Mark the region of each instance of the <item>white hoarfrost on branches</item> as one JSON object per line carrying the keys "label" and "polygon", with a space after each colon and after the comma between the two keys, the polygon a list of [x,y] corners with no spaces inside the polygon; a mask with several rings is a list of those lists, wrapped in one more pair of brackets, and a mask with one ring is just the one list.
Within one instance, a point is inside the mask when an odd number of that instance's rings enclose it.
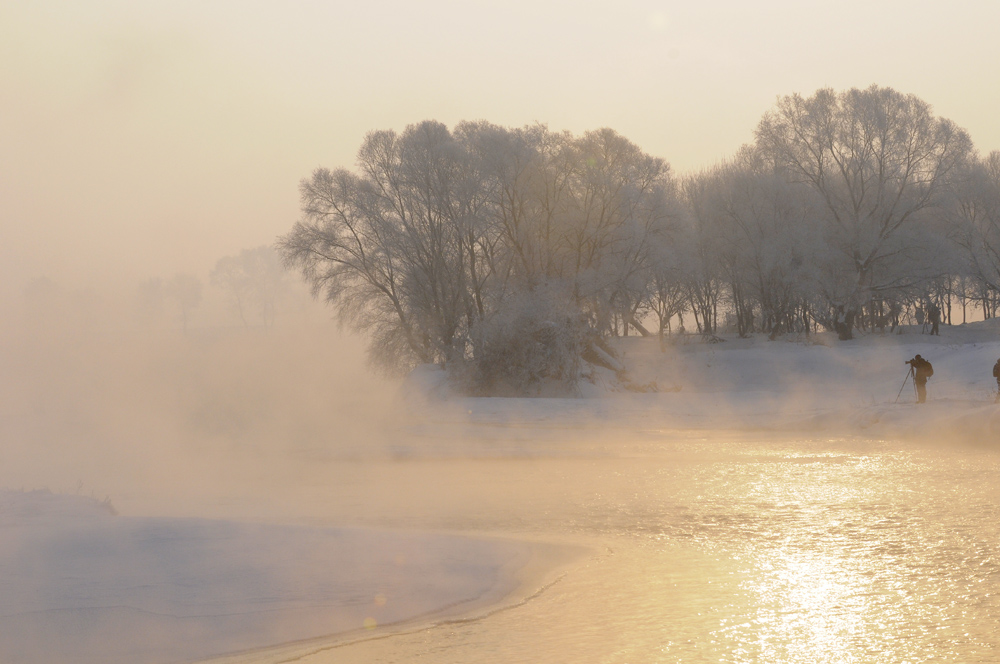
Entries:
{"label": "white hoarfrost on branches", "polygon": [[883,296],[894,296],[935,276],[935,254],[939,239],[931,228],[935,215],[941,215],[949,182],[974,153],[969,135],[948,120],[934,117],[928,104],[913,95],[904,95],[892,89],[873,86],[864,90],[854,89],[839,93],[823,88],[807,99],[796,94],[780,98],[776,108],[765,115],[757,129],[757,145],[789,181],[804,185],[820,197],[825,213],[822,219],[826,251],[821,253],[822,295],[830,309],[843,315],[826,319],[844,339],[850,338],[860,309]]}
{"label": "white hoarfrost on branches", "polygon": [[430,120],[402,131],[373,131],[364,138],[355,171],[319,169],[301,184],[303,218],[277,244],[285,265],[299,269],[313,290],[334,307],[341,322],[369,336],[371,362],[389,372],[407,371],[417,364],[440,364],[476,394],[543,392],[546,381],[568,392],[589,363],[612,368],[616,361],[597,352],[610,336],[659,333],[696,332],[711,340],[720,332],[809,335],[826,328],[849,340],[856,331],[893,330],[906,323],[951,321],[952,302],[971,303],[991,318],[1000,308],[1000,153],[979,161],[968,135],[915,96],[876,86],[781,97],[758,125],[754,141],[718,166],[676,181],[666,161],[651,156],[609,128],[575,135],[538,125],[512,129],[483,122],[463,122],[452,129]]}
{"label": "white hoarfrost on branches", "polygon": [[[479,363],[493,357],[495,333],[486,325],[514,301],[528,301],[552,287],[566,292],[568,312],[557,325],[584,319],[597,336],[609,334],[616,315],[628,324],[641,325],[633,316],[645,298],[645,279],[652,237],[663,234],[673,221],[669,201],[672,191],[668,166],[607,128],[579,136],[552,133],[542,126],[511,130],[486,123],[462,123],[452,132],[440,123],[426,122],[408,127],[401,135],[389,130],[369,133],[358,155],[359,172],[318,170],[301,185],[303,219],[277,244],[287,264],[300,269],[316,294],[322,294],[346,324],[371,336],[371,360],[385,370],[406,370],[418,363]],[[546,369],[545,373],[561,380],[574,372],[571,361],[562,370]]]}
{"label": "white hoarfrost on branches", "polygon": [[498,307],[472,329],[470,347],[476,349],[469,359],[454,366],[454,383],[464,392],[476,395],[513,396],[572,395],[581,376],[583,356],[587,349],[590,330],[586,317],[573,306],[571,294],[551,288],[539,287],[532,291],[517,291],[499,303]]}
{"label": "white hoarfrost on branches", "polygon": [[791,331],[803,331],[810,323],[809,303],[815,279],[812,269],[816,262],[813,253],[818,245],[817,204],[811,192],[781,177],[760,151],[752,147],[744,147],[733,160],[685,180],[684,192],[698,230],[698,255],[702,261],[691,282],[695,314],[710,323],[706,331],[713,332],[714,309],[723,290],[726,294],[728,308],[737,332],[741,337],[760,330],[775,335]]}
{"label": "white hoarfrost on branches", "polygon": [[985,159],[971,164],[964,174],[955,202],[955,236],[958,243],[966,251],[970,275],[993,291],[1000,291],[1000,151],[994,151]]}

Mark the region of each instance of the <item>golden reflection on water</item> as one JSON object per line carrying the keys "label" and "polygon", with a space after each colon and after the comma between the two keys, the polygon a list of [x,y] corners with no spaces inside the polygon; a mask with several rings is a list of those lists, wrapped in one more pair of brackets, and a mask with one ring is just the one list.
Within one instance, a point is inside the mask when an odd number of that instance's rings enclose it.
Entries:
{"label": "golden reflection on water", "polygon": [[813,662],[816,652],[835,654],[848,652],[861,626],[858,614],[864,612],[865,585],[863,576],[846,569],[841,560],[820,554],[806,557],[776,550],[756,581],[748,583],[756,598],[756,616],[752,623],[743,623],[743,633],[731,633],[732,640],[753,642],[765,661]]}
{"label": "golden reflection on water", "polygon": [[382,473],[397,488],[435,486],[435,494],[384,508],[387,515],[416,527],[447,528],[568,542],[589,547],[594,553],[567,571],[559,581],[529,602],[465,623],[444,625],[340,647],[301,661],[305,664],[365,662],[551,662],[643,664],[649,662],[817,663],[920,662],[1000,662],[1000,457],[995,452],[952,449],[918,449],[876,441],[740,441],[664,440],[624,446],[601,445],[598,456],[527,459],[470,463],[459,461],[386,467]]}
{"label": "golden reflection on water", "polygon": [[733,643],[733,661],[799,662],[952,661],[997,661],[996,621],[1000,619],[995,591],[982,583],[994,586],[1000,581],[996,553],[996,522],[979,521],[976,508],[998,513],[994,492],[970,480],[965,462],[952,454],[916,456],[907,453],[896,457],[858,457],[839,464],[788,459],[779,478],[764,474],[748,485],[747,497],[769,507],[779,523],[764,541],[750,538],[737,544],[742,559],[751,564],[741,588],[748,592],[750,621],[722,627],[717,633]]}
{"label": "golden reflection on water", "polygon": [[[802,473],[802,466],[791,466],[783,481],[758,481],[751,486],[748,495],[764,504],[773,504],[775,513],[787,515],[789,522],[809,524],[809,531],[776,533],[773,545],[762,548],[748,541],[746,549],[756,568],[744,585],[751,595],[753,620],[726,630],[730,641],[751,643],[755,656],[747,661],[815,662],[816,653],[826,653],[834,657],[828,661],[855,661],[850,654],[853,641],[864,627],[861,618],[869,609],[871,571],[864,559],[846,557],[836,511],[829,509],[859,502],[863,491],[857,487],[826,481],[810,472]],[[837,468],[815,460],[815,467]],[[814,541],[803,546],[803,537]],[[823,512],[817,505],[826,507],[827,517]]]}

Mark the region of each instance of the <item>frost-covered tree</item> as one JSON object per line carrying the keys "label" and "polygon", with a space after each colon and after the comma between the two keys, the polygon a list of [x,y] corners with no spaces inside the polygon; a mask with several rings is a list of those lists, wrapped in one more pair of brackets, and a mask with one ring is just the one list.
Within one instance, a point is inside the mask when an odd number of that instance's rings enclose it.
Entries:
{"label": "frost-covered tree", "polygon": [[255,311],[262,326],[266,328],[274,323],[278,301],[286,287],[286,279],[287,275],[275,250],[267,245],[251,249],[245,249],[238,254],[224,257],[218,260],[210,275],[211,283],[223,289],[229,298],[232,305],[245,327],[250,327],[247,317],[250,311]]}
{"label": "frost-covered tree", "polygon": [[484,166],[490,213],[500,234],[499,257],[516,287],[530,290],[542,284],[561,283],[569,286],[577,304],[595,317],[599,325],[607,325],[616,313],[631,325],[642,327],[634,315],[645,295],[646,283],[642,273],[648,261],[650,238],[672,225],[675,213],[668,207],[674,192],[667,163],[646,154],[634,144],[610,129],[591,131],[576,139],[568,133],[553,133],[541,126],[513,130],[480,123],[459,125],[458,130],[473,139]]}
{"label": "frost-covered tree", "polygon": [[457,126],[454,132],[477,158],[487,213],[493,229],[489,251],[493,269],[500,275],[500,283],[520,289],[530,289],[557,276],[553,267],[555,237],[554,224],[561,183],[550,178],[558,173],[549,171],[551,154],[568,139],[567,135],[551,134],[543,125],[514,129],[483,122],[464,122]]}
{"label": "frost-covered tree", "polygon": [[822,220],[827,251],[820,256],[821,293],[831,313],[825,322],[839,331],[841,338],[850,338],[860,309],[884,293],[897,293],[916,286],[936,273],[935,253],[942,240],[928,223],[938,213],[951,175],[973,154],[969,135],[948,120],[934,117],[928,104],[913,95],[902,94],[890,88],[874,87],[837,92],[823,88],[807,99],[797,94],[784,97],[762,119],[756,131],[756,145],[795,182],[811,187],[822,200],[825,213]]}
{"label": "frost-covered tree", "polygon": [[470,361],[457,364],[454,373],[458,383],[473,394],[500,396],[526,396],[571,394],[578,380],[592,331],[587,319],[573,304],[572,294],[556,285],[547,285],[528,290],[514,290],[471,331],[476,356]]}
{"label": "frost-covered tree", "polygon": [[759,150],[746,146],[730,161],[690,178],[686,186],[694,220],[706,251],[711,252],[717,275],[725,284],[728,303],[738,333],[743,336],[757,330],[777,334],[806,327],[802,316],[806,302],[810,299],[813,277],[810,267],[818,238],[815,225],[816,209],[814,197],[810,191],[789,181]]}
{"label": "frost-covered tree", "polygon": [[[423,122],[402,132],[370,132],[358,153],[358,171],[320,169],[301,185],[303,218],[277,245],[286,263],[301,270],[314,291],[334,306],[342,322],[371,336],[370,357],[385,369],[404,369],[418,362],[467,362],[486,355],[483,344],[490,336],[479,328],[515,300],[536,312],[545,309],[529,305],[533,292],[567,292],[574,315],[559,315],[560,320],[585,321],[601,334],[607,334],[615,314],[638,329],[642,326],[635,316],[645,298],[651,239],[672,223],[670,167],[611,130],[599,130],[577,137],[538,126],[512,130],[483,122],[461,123],[452,132],[437,122]],[[523,320],[507,311],[508,320]]]}
{"label": "frost-covered tree", "polygon": [[659,339],[661,350],[665,349],[664,334],[671,330],[671,321],[673,317],[681,315],[688,310],[689,294],[687,288],[687,278],[693,271],[694,263],[691,256],[691,235],[689,225],[681,224],[652,236],[650,253],[645,272],[646,290],[643,310],[654,316],[657,322],[657,335]]}
{"label": "frost-covered tree", "polygon": [[475,157],[440,123],[426,122],[408,127],[401,135],[389,130],[368,133],[358,154],[358,174],[344,169],[319,169],[300,186],[303,216],[290,233],[279,239],[278,247],[288,265],[300,268],[315,294],[321,293],[336,309],[341,321],[372,336],[370,356],[374,363],[389,370],[404,368],[416,362],[444,361],[455,353],[462,334],[484,314],[483,293],[494,271],[489,256],[491,226],[484,217],[485,193],[479,181],[480,168]]}
{"label": "frost-covered tree", "polygon": [[[968,267],[967,273],[978,284],[980,290],[1000,293],[1000,151],[993,151],[984,159],[970,164],[957,186],[954,204],[954,237],[957,244],[963,248]],[[985,311],[990,312],[989,301],[984,297]]]}
{"label": "frost-covered tree", "polygon": [[165,284],[164,291],[165,295],[176,303],[182,324],[182,330],[186,335],[191,312],[200,305],[202,298],[202,282],[197,276],[186,273],[178,273]]}
{"label": "frost-covered tree", "polygon": [[656,234],[666,232],[674,221],[670,203],[673,185],[669,177],[669,166],[664,160],[648,156],[634,144],[608,128],[586,134],[574,144],[578,152],[575,166],[571,172],[569,206],[565,213],[561,246],[563,267],[573,279],[574,291],[581,302],[586,304],[601,326],[608,326],[612,314],[618,313],[626,324],[635,324],[635,312],[645,296],[644,269],[649,260],[651,240]]}
{"label": "frost-covered tree", "polygon": [[685,273],[685,287],[691,312],[695,320],[697,330],[705,335],[717,333],[719,312],[723,296],[722,239],[714,226],[709,194],[713,183],[708,175],[700,174],[686,179],[681,186],[690,217],[690,237]]}

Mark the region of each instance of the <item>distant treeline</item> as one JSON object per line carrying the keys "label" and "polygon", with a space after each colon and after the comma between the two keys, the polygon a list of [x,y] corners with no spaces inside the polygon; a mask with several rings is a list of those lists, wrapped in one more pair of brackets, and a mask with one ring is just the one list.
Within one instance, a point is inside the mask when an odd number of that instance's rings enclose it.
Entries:
{"label": "distant treeline", "polygon": [[947,323],[954,305],[972,302],[988,317],[996,315],[1000,291],[1000,153],[978,156],[967,133],[947,119],[935,117],[924,100],[876,85],[867,89],[785,96],[760,120],[753,141],[718,166],[684,178],[674,177],[667,162],[649,155],[609,128],[576,136],[539,125],[513,129],[484,122],[464,122],[451,129],[429,120],[402,131],[373,131],[364,138],[355,169],[318,170],[301,184],[302,220],[278,242],[279,251],[335,309],[341,321],[371,336],[371,360],[386,370],[430,362],[477,366],[476,380],[484,381],[482,362],[542,365],[547,376],[574,371],[565,360],[611,336],[637,332],[661,335],[679,327],[688,331],[785,334],[831,329],[847,340],[857,331],[896,326],[918,311],[938,308]]}

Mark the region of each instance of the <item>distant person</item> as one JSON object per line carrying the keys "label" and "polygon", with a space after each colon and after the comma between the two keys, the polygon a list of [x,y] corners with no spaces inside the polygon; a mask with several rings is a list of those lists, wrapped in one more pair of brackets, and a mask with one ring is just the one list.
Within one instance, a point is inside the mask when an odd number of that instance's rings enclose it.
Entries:
{"label": "distant person", "polygon": [[993,368],[993,375],[997,382],[998,393],[996,398],[996,402],[1000,402],[1000,360],[999,358]]}
{"label": "distant person", "polygon": [[911,366],[910,374],[913,378],[917,393],[917,403],[925,403],[926,399],[926,385],[927,381],[933,374],[933,368],[931,363],[917,354],[914,358],[905,362]]}
{"label": "distant person", "polygon": [[891,326],[890,331],[894,333],[896,329],[900,324],[900,315],[902,312],[902,308],[899,304],[894,302],[890,305],[889,314],[891,321]]}
{"label": "distant person", "polygon": [[941,312],[939,308],[935,303],[931,302],[928,306],[928,318],[931,325],[931,329],[930,334],[939,336],[939,325],[941,317]]}

